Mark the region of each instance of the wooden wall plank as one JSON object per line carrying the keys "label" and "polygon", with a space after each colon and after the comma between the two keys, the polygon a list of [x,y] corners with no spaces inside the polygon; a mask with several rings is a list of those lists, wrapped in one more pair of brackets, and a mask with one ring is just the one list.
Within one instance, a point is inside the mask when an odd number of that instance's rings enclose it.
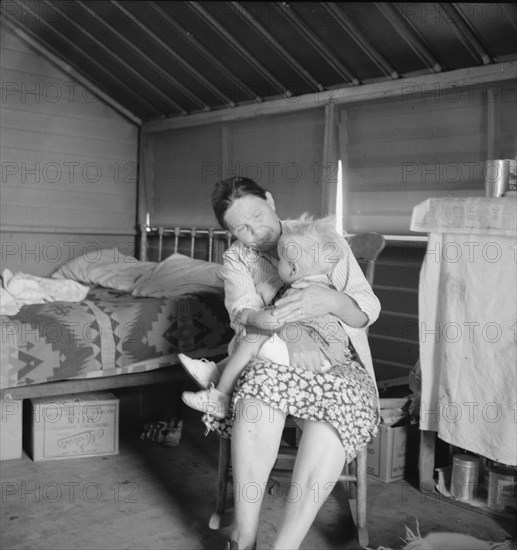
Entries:
{"label": "wooden wall plank", "polygon": [[79,152],[87,150],[89,154],[99,158],[108,158],[122,162],[130,160],[136,160],[129,142],[120,143],[105,139],[101,131],[96,139],[87,136],[73,135],[66,131],[67,119],[58,119],[49,127],[35,127],[31,130],[2,127],[2,140],[15,148],[33,149],[51,152],[67,151],[71,155],[75,155]]}
{"label": "wooden wall plank", "polygon": [[386,164],[401,166],[405,163],[423,163],[432,161],[444,163],[454,161],[459,162],[485,159],[483,155],[486,149],[485,137],[480,132],[469,135],[441,136],[429,138],[424,135],[418,138],[395,140],[388,142],[372,142],[348,145],[350,158],[349,166],[351,170],[359,166],[382,167]]}
{"label": "wooden wall plank", "polygon": [[485,165],[488,153],[487,101],[496,96],[502,108],[497,109],[498,123],[507,137],[504,141],[512,144],[504,149],[506,158],[514,157],[517,138],[514,101],[517,90],[513,82],[495,83],[489,89],[473,86],[429,93],[353,105],[342,108],[340,138],[341,156],[347,160],[344,178],[347,183],[347,193],[344,197],[348,232],[378,231],[383,233],[409,235],[412,210],[418,204],[431,197],[450,196],[484,196]]}
{"label": "wooden wall plank", "polygon": [[[127,146],[134,147],[134,129],[128,125],[114,125],[108,118],[94,119],[86,116],[81,117],[74,113],[62,113],[62,104],[59,118],[61,123],[66,122],[66,124],[61,124],[59,135],[63,135],[73,138],[77,138],[98,140],[102,135],[104,143],[111,143],[110,147],[119,147],[127,156]],[[10,105],[3,115],[2,120],[3,127],[28,132],[32,132],[36,128],[46,129],[56,127],[56,113],[48,112],[43,112],[36,110],[30,111],[26,108],[18,109]]]}
{"label": "wooden wall plank", "polygon": [[89,258],[96,258],[100,250],[105,249],[117,248],[122,254],[134,255],[135,249],[135,240],[133,235],[116,234],[104,235],[80,234],[72,232],[68,234],[56,233],[36,233],[0,231],[0,263],[3,268],[7,267],[13,272],[28,273],[44,277],[48,277],[63,264],[82,254],[87,254]]}
{"label": "wooden wall plank", "polygon": [[[79,232],[83,241],[87,240],[89,230],[94,240],[100,239],[99,232],[106,231],[106,241],[112,242],[114,233],[124,236],[125,243],[134,241],[136,220],[138,127],[131,123],[94,94],[95,90],[78,83],[7,29],[2,27],[0,68],[2,80],[2,95],[1,108],[2,126],[0,135],[2,160],[0,216],[3,246],[12,247],[13,238],[20,247],[42,247],[54,241],[56,228],[65,233],[73,234]],[[29,254],[27,262],[17,262],[28,273],[47,274],[55,267],[43,258],[37,261]],[[5,254],[1,265],[10,268],[15,258]],[[15,228],[25,229],[22,233],[12,233]],[[54,237],[46,237],[48,231]]]}
{"label": "wooden wall plank", "polygon": [[144,161],[147,175],[153,179],[145,183],[152,191],[151,203],[148,207],[153,225],[170,225],[199,226],[218,225],[212,212],[210,199],[214,182],[221,178],[222,169],[220,127],[203,127],[148,135]]}
{"label": "wooden wall plank", "polygon": [[[118,213],[126,217],[128,212],[134,207],[134,196],[122,192],[103,194],[86,192],[79,190],[73,194],[63,192],[63,189],[52,189],[47,185],[43,190],[38,186],[29,187],[13,186],[3,186],[2,200],[9,204],[11,211],[28,206],[42,210],[64,211],[60,219],[65,222],[71,210],[83,210],[85,214],[97,212],[105,216],[108,211],[111,215]],[[2,224],[8,223],[5,217]],[[106,222],[106,226],[111,225]]]}
{"label": "wooden wall plank", "polygon": [[337,165],[329,166],[323,164],[323,147],[325,124],[325,116],[323,108],[315,110],[236,123],[230,126],[231,152],[231,161],[238,174],[250,177],[272,192],[280,217],[297,217],[305,211],[317,216],[321,215],[321,200],[324,184],[324,180],[328,183],[337,171]]}

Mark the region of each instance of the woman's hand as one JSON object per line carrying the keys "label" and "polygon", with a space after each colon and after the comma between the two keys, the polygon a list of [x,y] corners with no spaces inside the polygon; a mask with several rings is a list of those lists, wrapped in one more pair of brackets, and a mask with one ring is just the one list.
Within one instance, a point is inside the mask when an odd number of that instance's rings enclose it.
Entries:
{"label": "woman's hand", "polygon": [[272,314],[273,318],[282,324],[310,319],[330,313],[336,316],[350,326],[358,328],[365,327],[368,322],[368,317],[350,296],[342,292],[307,282],[301,282],[292,284],[293,291],[283,298],[277,301]]}
{"label": "woman's hand", "polygon": [[291,286],[295,291],[289,292],[289,295],[277,301],[272,312],[273,319],[282,324],[310,319],[332,312],[333,308],[332,300],[337,292],[318,285],[305,282],[295,283]]}
{"label": "woman's hand", "polygon": [[290,331],[286,324],[284,338],[290,340],[295,339],[296,345],[291,347],[289,351],[289,364],[295,367],[314,372],[324,372],[330,368],[330,364],[321,350],[320,345],[311,338],[307,333],[296,330]]}
{"label": "woman's hand", "polygon": [[295,351],[290,358],[290,365],[299,368],[309,371],[318,372],[324,372],[324,365],[325,357],[317,345],[315,349],[307,349]]}

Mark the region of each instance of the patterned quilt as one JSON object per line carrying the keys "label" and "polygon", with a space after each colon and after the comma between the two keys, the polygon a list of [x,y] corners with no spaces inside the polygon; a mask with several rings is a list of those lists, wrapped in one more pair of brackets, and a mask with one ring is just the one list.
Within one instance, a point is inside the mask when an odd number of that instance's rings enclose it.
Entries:
{"label": "patterned quilt", "polygon": [[125,292],[93,286],[83,302],[55,302],[23,306],[16,316],[0,316],[0,330],[1,338],[0,389],[63,380],[106,376],[151,370],[175,362],[175,353],[219,349],[223,350],[233,335],[222,295],[210,293],[190,294],[174,298],[157,298],[135,297]]}

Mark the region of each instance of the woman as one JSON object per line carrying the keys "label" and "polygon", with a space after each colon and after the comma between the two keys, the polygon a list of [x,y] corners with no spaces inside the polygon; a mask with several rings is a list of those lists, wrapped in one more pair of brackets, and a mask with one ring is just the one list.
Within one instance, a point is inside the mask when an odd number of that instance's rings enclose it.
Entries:
{"label": "woman", "polygon": [[[321,372],[325,359],[320,346],[308,341],[293,356],[290,366],[283,366],[263,358],[254,358],[241,375],[232,396],[232,414],[221,421],[205,415],[205,423],[219,434],[232,437],[232,461],[235,492],[235,514],[228,549],[256,548],[262,498],[249,497],[245,492],[252,489],[263,491],[277,456],[287,412],[303,420],[304,424],[283,519],[273,545],[274,549],[298,549],[324,500],[328,497],[344,467],[376,433],[378,421],[378,402],[371,357],[364,329],[377,319],[380,306],[347,244],[348,251],[346,277],[339,283],[343,292],[318,285],[307,285],[275,302],[275,317],[278,325],[311,319],[331,313],[341,320],[351,342],[352,359],[344,356],[343,363]],[[264,326],[261,311],[272,302],[284,283],[278,274],[277,244],[282,232],[282,223],[276,213],[273,197],[252,180],[245,178],[230,178],[217,183],[211,200],[218,223],[238,240],[225,253],[223,272],[225,284],[225,303],[236,335],[230,346],[231,353],[237,342],[246,336],[246,327],[252,326],[267,331],[271,326]],[[208,370],[205,379],[217,379],[217,367],[198,363],[196,368]]]}

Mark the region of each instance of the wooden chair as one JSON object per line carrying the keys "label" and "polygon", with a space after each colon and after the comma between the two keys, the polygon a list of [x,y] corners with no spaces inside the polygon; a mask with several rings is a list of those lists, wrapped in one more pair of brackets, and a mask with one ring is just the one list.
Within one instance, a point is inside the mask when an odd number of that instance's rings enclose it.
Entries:
{"label": "wooden chair", "polygon": [[[367,449],[363,448],[354,460],[346,465],[339,479],[348,490],[349,501],[352,517],[356,526],[358,542],[362,546],[367,546],[369,541],[366,522],[367,486]],[[348,241],[354,255],[358,261],[366,263],[365,276],[371,286],[373,286],[375,264],[378,257],[385,245],[385,240],[382,235],[375,233],[360,233],[349,237]],[[216,490],[216,509],[210,518],[209,525],[211,529],[219,529],[221,517],[224,512],[226,503],[231,451],[229,438],[220,438],[219,449],[218,480]],[[292,448],[280,447],[277,463],[279,459],[290,459],[294,461],[295,455]],[[294,427],[294,423],[290,423]]]}

